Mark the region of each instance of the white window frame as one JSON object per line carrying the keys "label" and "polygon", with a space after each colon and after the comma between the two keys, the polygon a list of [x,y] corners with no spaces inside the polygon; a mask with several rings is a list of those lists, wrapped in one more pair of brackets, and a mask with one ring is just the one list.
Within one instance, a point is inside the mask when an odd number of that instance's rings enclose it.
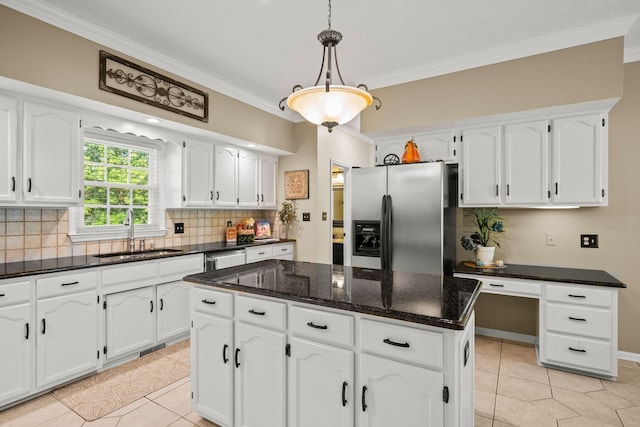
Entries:
{"label": "white window frame", "polygon": [[[150,210],[149,224],[141,224],[134,227],[135,238],[165,237],[166,233],[164,209],[162,205],[160,184],[161,180],[160,172],[162,168],[160,163],[164,157],[164,147],[160,142],[137,136],[94,128],[85,129],[82,144],[83,149],[86,140],[136,149],[150,150],[150,179],[149,186],[151,187],[149,196],[151,201]],[[81,242],[123,239],[129,237],[130,227],[122,225],[109,225],[94,227],[84,225],[84,205],[80,207],[69,208],[69,236],[72,243]],[[84,163],[82,180],[84,189]]]}

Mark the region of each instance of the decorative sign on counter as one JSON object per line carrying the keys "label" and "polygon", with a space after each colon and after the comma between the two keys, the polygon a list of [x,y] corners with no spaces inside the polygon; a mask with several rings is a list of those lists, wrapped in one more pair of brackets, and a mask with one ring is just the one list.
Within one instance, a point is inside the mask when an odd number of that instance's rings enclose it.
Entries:
{"label": "decorative sign on counter", "polygon": [[126,97],[188,117],[208,123],[208,94],[141,66],[101,50],[100,59],[99,85],[100,89]]}

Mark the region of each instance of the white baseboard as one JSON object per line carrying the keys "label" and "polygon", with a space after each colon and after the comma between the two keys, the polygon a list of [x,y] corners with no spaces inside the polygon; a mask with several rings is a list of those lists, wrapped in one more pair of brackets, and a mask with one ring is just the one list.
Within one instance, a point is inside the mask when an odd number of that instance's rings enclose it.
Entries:
{"label": "white baseboard", "polygon": [[480,327],[476,327],[474,332],[478,335],[490,336],[491,337],[515,341],[523,342],[531,344],[535,344],[538,340],[537,336],[530,335],[511,332],[506,331]]}
{"label": "white baseboard", "polygon": [[[480,327],[475,327],[475,334],[497,338],[534,344],[538,343],[538,337],[529,335],[510,332],[506,331]],[[640,363],[640,354],[622,351],[618,351],[618,359],[636,362],[636,363]]]}
{"label": "white baseboard", "polygon": [[622,351],[618,351],[618,359],[626,360],[635,362],[640,363],[640,354]]}

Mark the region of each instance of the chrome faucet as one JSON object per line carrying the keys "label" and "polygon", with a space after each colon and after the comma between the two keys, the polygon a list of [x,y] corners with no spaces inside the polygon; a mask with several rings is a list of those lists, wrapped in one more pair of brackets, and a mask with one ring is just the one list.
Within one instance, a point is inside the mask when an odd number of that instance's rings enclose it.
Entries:
{"label": "chrome faucet", "polygon": [[134,226],[134,219],[133,208],[129,208],[127,213],[127,217],[124,225],[130,227],[129,232],[129,251],[134,253],[135,249]]}

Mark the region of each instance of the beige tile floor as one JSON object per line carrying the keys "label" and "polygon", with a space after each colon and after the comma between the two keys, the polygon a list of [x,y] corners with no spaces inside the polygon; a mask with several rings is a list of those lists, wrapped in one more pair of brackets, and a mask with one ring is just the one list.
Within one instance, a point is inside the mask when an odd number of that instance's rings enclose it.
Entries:
{"label": "beige tile floor", "polygon": [[[475,425],[479,427],[532,426],[577,427],[640,426],[640,365],[633,362],[619,361],[619,382],[612,382],[540,367],[536,363],[535,349],[529,345],[476,336],[476,356]],[[21,427],[45,426],[50,427],[78,427],[82,426],[113,427],[194,427],[215,427],[215,425],[201,418],[191,410],[189,378],[184,378],[99,419],[92,422],[86,422],[49,394],[4,411],[0,412],[0,426]]]}

